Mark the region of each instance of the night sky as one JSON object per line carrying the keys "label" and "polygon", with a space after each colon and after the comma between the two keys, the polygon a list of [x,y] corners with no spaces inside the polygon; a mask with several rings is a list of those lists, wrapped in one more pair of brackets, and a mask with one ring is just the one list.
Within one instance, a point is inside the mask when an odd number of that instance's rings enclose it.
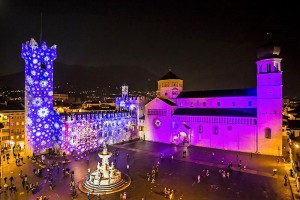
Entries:
{"label": "night sky", "polygon": [[281,46],[284,94],[291,97],[300,96],[298,59],[299,55],[299,32],[296,6],[289,1],[192,1],[136,0],[104,1],[98,0],[88,1],[76,0],[28,1],[0,0],[0,75],[23,71],[24,63],[20,56],[22,43],[33,37],[39,42],[41,10],[43,14],[43,22],[42,31],[43,39],[49,45],[57,44],[58,57],[56,61],[70,65],[97,66],[121,65],[145,68],[159,77],[163,76],[171,65],[173,72],[183,79],[185,90],[201,90],[256,87],[256,49],[265,43],[268,33],[275,42]]}

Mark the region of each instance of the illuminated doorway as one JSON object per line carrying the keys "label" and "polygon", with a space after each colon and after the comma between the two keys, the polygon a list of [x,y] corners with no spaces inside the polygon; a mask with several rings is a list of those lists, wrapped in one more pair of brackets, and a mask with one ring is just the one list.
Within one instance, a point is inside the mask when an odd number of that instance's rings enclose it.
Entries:
{"label": "illuminated doorway", "polygon": [[180,144],[184,145],[189,143],[189,135],[185,132],[181,131],[183,132],[179,132],[178,140],[179,144]]}

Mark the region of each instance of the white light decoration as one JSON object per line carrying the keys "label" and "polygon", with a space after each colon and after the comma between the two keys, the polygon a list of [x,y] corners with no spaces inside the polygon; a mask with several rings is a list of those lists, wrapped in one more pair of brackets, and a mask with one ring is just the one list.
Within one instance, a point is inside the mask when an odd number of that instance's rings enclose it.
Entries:
{"label": "white light decoration", "polygon": [[38,97],[36,98],[34,98],[32,102],[32,104],[36,107],[40,107],[41,106],[43,101],[42,102],[42,98]]}
{"label": "white light decoration", "polygon": [[46,117],[49,113],[49,112],[48,108],[44,107],[43,107],[39,109],[38,112],[38,116],[42,118]]}
{"label": "white light decoration", "polygon": [[40,83],[41,88],[42,87],[46,87],[48,85],[48,81],[44,80],[43,79]]}

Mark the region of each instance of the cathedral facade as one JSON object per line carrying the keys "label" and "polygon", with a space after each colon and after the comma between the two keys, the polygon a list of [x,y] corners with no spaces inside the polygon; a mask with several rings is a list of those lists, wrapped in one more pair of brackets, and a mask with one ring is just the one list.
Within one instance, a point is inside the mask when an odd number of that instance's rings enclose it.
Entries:
{"label": "cathedral facade", "polygon": [[157,97],[145,105],[145,126],[144,128],[145,140],[167,143],[174,143],[180,145],[192,145],[204,147],[244,152],[259,153],[269,155],[281,155],[282,139],[282,83],[281,58],[279,57],[280,49],[277,45],[268,44],[259,48],[257,54],[257,88],[234,89],[199,91],[183,91],[183,80],[173,73],[171,70],[158,81]]}

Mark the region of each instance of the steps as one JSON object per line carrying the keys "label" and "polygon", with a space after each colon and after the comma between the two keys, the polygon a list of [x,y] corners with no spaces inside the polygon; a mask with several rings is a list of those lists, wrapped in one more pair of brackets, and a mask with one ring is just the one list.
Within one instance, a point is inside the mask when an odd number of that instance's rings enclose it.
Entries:
{"label": "steps", "polygon": [[[84,179],[79,182],[78,187],[82,192],[86,193],[90,192],[92,194],[108,194],[118,192],[126,188],[130,185],[131,181],[130,177],[126,175],[124,176],[127,176],[119,180],[118,182],[106,185],[100,185],[100,186],[92,184],[91,182],[88,182]],[[125,179],[127,180],[129,181],[125,181]]]}

